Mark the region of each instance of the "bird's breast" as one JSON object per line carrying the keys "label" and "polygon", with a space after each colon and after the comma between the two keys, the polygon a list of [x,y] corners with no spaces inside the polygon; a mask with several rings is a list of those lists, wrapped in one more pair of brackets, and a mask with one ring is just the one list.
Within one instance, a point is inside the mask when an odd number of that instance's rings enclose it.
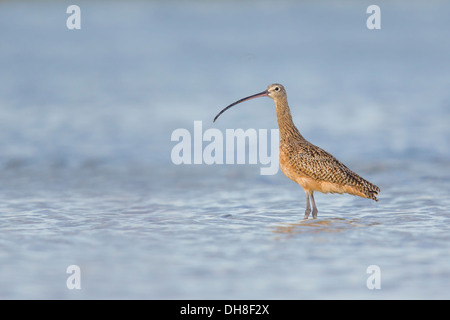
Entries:
{"label": "bird's breast", "polygon": [[281,146],[280,145],[279,153],[279,157],[280,167],[285,176],[297,183],[298,183],[298,179],[301,175],[295,165],[291,160],[291,156],[290,152]]}

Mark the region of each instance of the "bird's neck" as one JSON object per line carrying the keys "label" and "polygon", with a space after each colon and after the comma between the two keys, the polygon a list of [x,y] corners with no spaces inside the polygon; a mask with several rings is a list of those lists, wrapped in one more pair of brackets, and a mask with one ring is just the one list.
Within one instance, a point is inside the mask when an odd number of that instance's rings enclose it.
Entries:
{"label": "bird's neck", "polygon": [[304,140],[303,136],[300,133],[293,122],[289,107],[286,98],[279,99],[275,102],[277,117],[278,124],[280,132],[280,141]]}

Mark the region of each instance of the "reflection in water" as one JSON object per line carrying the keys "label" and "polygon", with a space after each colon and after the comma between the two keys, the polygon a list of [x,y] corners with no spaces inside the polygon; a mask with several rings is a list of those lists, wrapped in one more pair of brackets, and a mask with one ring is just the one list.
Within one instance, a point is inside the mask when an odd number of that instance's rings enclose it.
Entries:
{"label": "reflection in water", "polygon": [[380,224],[376,222],[364,223],[361,222],[361,219],[350,219],[350,220],[343,218],[332,218],[324,220],[312,219],[306,220],[302,220],[298,222],[282,224],[273,228],[273,233],[283,234],[287,234],[291,236],[295,234],[304,233],[320,233],[322,232],[335,233],[357,227],[365,227]]}

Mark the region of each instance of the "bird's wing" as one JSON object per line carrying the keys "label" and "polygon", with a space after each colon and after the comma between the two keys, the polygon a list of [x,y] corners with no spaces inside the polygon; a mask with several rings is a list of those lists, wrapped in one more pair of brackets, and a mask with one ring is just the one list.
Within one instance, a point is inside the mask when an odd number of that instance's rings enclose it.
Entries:
{"label": "bird's wing", "polygon": [[295,163],[296,168],[301,171],[302,174],[317,180],[343,184],[347,183],[353,172],[333,156],[324,150],[314,146],[314,148],[303,148],[292,157],[292,159]]}
{"label": "bird's wing", "polygon": [[334,183],[341,185],[348,185],[368,190],[379,191],[379,188],[366,180],[351,170],[329,153],[326,151],[309,143],[299,148],[292,159],[295,163],[295,167],[303,174],[316,180]]}

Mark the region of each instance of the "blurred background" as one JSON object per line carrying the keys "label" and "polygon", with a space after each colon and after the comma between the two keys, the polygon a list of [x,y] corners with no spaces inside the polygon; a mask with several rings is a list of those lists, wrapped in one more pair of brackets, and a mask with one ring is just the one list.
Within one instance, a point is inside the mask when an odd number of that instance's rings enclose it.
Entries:
{"label": "blurred background", "polygon": [[[448,262],[450,149],[450,80],[449,3],[445,1],[342,1],[220,1],[0,1],[0,298],[273,298],[448,298],[449,275]],[[383,189],[378,204],[348,196],[316,196],[321,220],[309,228],[297,223],[304,216],[304,192],[280,173],[275,176],[259,176],[259,165],[174,165],[169,157],[172,149],[171,132],[180,127],[193,132],[193,121],[203,120],[203,130],[210,128],[278,128],[272,100],[257,99],[227,111],[215,125],[211,121],[221,109],[238,99],[262,91],[273,81],[285,85],[294,121],[304,136]],[[383,289],[376,293],[365,288],[366,266],[378,263],[383,273]],[[67,265],[78,264],[82,271],[82,290],[66,289]],[[374,3],[381,8],[381,30],[368,30],[366,8]],[[81,8],[81,30],[68,30],[66,7],[74,4]]]}

